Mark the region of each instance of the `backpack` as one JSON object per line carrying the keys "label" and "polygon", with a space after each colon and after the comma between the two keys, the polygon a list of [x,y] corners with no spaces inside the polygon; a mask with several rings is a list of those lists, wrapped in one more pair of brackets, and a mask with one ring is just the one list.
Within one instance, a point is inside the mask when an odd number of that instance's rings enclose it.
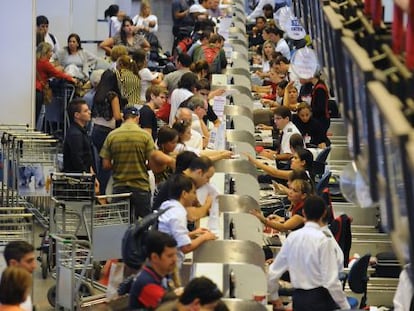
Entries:
{"label": "backpack", "polygon": [[204,55],[203,59],[205,59],[209,65],[210,67],[210,72],[213,73],[220,73],[222,68],[221,67],[220,52],[220,48],[207,45],[202,45],[200,46]]}
{"label": "backpack", "polygon": [[121,248],[122,258],[125,264],[129,267],[135,269],[139,269],[145,261],[147,256],[146,245],[146,240],[149,230],[157,230],[158,226],[158,218],[169,209],[169,207],[161,211],[149,214],[136,223],[130,225],[126,231],[122,239],[122,243]]}
{"label": "backpack", "polygon": [[184,38],[177,43],[176,49],[177,55],[183,54],[187,53],[191,46],[192,46],[193,42],[193,41],[191,38],[187,37],[185,38]]}
{"label": "backpack", "polygon": [[334,219],[331,223],[329,227],[335,239],[338,243],[344,254],[344,267],[348,267],[349,260],[349,256],[352,242],[351,223],[351,219],[345,213]]}

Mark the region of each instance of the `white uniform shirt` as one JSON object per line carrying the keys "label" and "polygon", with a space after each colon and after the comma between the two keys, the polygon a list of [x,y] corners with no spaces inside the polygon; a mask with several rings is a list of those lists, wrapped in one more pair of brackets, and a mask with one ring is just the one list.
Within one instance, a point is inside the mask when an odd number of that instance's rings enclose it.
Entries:
{"label": "white uniform shirt", "polygon": [[146,92],[148,88],[152,83],[152,81],[158,77],[159,73],[157,72],[154,73],[152,72],[147,68],[142,68],[139,72],[139,76],[141,80],[141,84],[140,99],[145,102],[146,100]]}
{"label": "white uniform shirt", "polygon": [[290,144],[290,136],[296,133],[301,134],[300,132],[294,124],[290,121],[282,130],[283,134],[281,143],[280,154],[289,153],[291,153]]}
{"label": "white uniform shirt", "polygon": [[329,292],[331,296],[341,309],[350,309],[345,295],[342,289],[342,285],[338,278],[338,266],[334,246],[331,242],[332,237],[325,235],[318,224],[313,222],[307,221],[304,227],[289,234],[280,251],[275,258],[275,261],[269,266],[268,281],[268,287],[270,295],[270,300],[275,300],[279,297],[278,292],[279,287],[278,280],[285,271],[289,271],[292,288],[308,290],[320,287],[325,287]]}
{"label": "white uniform shirt", "polygon": [[339,245],[335,239],[332,235],[332,233],[329,228],[327,224],[326,226],[321,227],[321,230],[327,234],[332,236],[332,240],[331,238],[330,241],[335,249],[335,254],[337,259],[338,269],[339,272],[342,272],[344,268],[344,255],[342,250]]}
{"label": "white uniform shirt", "polygon": [[[149,28],[149,32],[154,32],[154,33],[158,31],[158,20],[157,16],[153,15],[149,15],[149,16],[145,18],[141,16],[137,15],[131,20],[133,20],[133,24],[136,26],[142,26],[147,27]],[[155,22],[155,26],[153,27],[149,27],[149,23],[151,22]]]}
{"label": "white uniform shirt", "polygon": [[[187,228],[187,212],[185,208],[179,201],[175,200],[168,200],[161,204],[159,209],[162,210],[168,207],[173,206],[171,208],[159,217],[158,230],[164,232],[173,236],[177,243],[177,248],[179,249],[183,246],[191,244],[191,240],[189,236],[189,232]],[[185,257],[184,253],[179,250],[178,253],[178,262],[177,266],[181,267]]]}
{"label": "white uniform shirt", "polygon": [[55,40],[54,42],[50,34],[48,32],[45,36],[44,40],[52,46],[52,51],[54,54],[58,52],[60,49],[59,43],[55,35],[53,35],[53,36]]}
{"label": "white uniform shirt", "polygon": [[290,53],[290,49],[285,39],[281,38],[276,45],[275,50],[276,52],[280,52],[284,57],[286,57],[289,61],[291,57]]}
{"label": "white uniform shirt", "polygon": [[203,140],[202,135],[193,129],[191,129],[191,136],[190,140],[185,143],[186,146],[189,147],[196,149],[200,151],[203,149]]}
{"label": "white uniform shirt", "polygon": [[410,307],[411,301],[413,297],[413,287],[409,278],[406,268],[404,268],[401,273],[399,277],[399,281],[397,289],[394,296],[393,301],[394,310],[397,311],[405,311],[410,309]]}

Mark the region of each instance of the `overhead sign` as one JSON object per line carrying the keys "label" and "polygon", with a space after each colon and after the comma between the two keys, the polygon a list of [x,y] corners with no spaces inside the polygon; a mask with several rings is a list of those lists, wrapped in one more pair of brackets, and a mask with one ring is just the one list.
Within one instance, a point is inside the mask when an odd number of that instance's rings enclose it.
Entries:
{"label": "overhead sign", "polygon": [[294,73],[300,78],[305,79],[309,79],[313,77],[318,67],[318,62],[316,54],[313,49],[306,47],[297,50],[291,59],[291,66]]}
{"label": "overhead sign", "polygon": [[286,21],[285,26],[285,31],[288,37],[294,40],[300,40],[306,37],[306,32],[304,28],[301,24],[298,18],[294,17],[291,17]]}

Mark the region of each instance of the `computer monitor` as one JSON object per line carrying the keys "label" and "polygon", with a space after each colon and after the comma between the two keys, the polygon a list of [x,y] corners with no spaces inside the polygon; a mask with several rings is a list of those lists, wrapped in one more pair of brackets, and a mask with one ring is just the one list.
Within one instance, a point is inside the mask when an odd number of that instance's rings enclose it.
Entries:
{"label": "computer monitor", "polygon": [[325,26],[323,22],[323,13],[322,9],[323,5],[321,0],[312,0],[311,3],[311,13],[310,11],[311,19],[311,24],[310,35],[313,40],[314,48],[318,57],[319,64],[323,67],[327,64],[324,63],[325,53],[324,46],[326,43],[324,36],[325,31],[324,30]]}
{"label": "computer monitor", "polygon": [[357,129],[355,133],[354,159],[361,174],[368,185],[369,185],[371,198],[375,203],[378,200],[376,172],[375,154],[373,152],[371,144],[374,138],[373,123],[371,115],[371,108],[368,104],[367,91],[366,86],[368,82],[373,80],[373,75],[374,67],[370,60],[368,55],[363,48],[358,45],[355,41],[350,38],[342,38],[343,50],[343,56],[347,63],[347,66],[351,66],[352,70],[352,76],[347,78],[351,84],[353,97],[349,99],[353,102],[354,116],[354,124]]}
{"label": "computer monitor", "polygon": [[374,139],[371,144],[370,149],[375,156],[375,161],[377,168],[376,176],[377,180],[377,188],[379,196],[378,199],[381,216],[381,223],[382,229],[386,232],[391,232],[394,228],[394,218],[392,208],[392,196],[390,190],[389,179],[387,165],[387,157],[390,156],[386,153],[385,146],[384,119],[378,106],[377,102],[381,100],[381,96],[384,92],[384,85],[377,81],[369,82],[367,86],[368,95],[367,100],[369,105],[371,106],[372,128],[374,135]]}
{"label": "computer monitor", "polygon": [[[408,155],[405,148],[409,138],[412,128],[402,112],[403,105],[397,97],[389,93],[384,85],[377,81],[369,83],[368,88],[370,93],[370,97],[375,104],[372,110],[374,115],[379,114],[381,118],[373,118],[375,128],[382,128],[380,147],[375,150],[381,152],[381,146],[383,149],[383,162],[377,158],[379,179],[385,180],[389,189],[384,193],[380,193],[381,197],[387,195],[388,197],[381,201],[387,205],[381,207],[381,212],[384,211],[385,215],[392,219],[392,224],[389,219],[387,225],[389,230],[400,230],[402,226],[406,225],[409,213],[413,200],[413,188],[412,176],[408,160]],[[376,124],[377,121],[382,122],[382,124]]]}
{"label": "computer monitor", "polygon": [[341,20],[341,16],[335,12],[331,6],[324,6],[323,11],[324,15],[326,39],[324,43],[324,47],[326,48],[326,60],[328,71],[330,85],[333,90],[338,102],[344,103],[344,88],[341,82],[341,77],[343,69],[342,54],[342,44],[341,40],[343,28],[343,25]]}

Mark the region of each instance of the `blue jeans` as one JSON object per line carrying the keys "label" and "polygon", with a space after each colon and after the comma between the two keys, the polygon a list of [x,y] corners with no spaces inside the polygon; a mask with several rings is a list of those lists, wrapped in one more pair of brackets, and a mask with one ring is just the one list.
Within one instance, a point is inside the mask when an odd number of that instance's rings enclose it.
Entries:
{"label": "blue jeans", "polygon": [[106,128],[98,125],[94,125],[91,137],[93,143],[96,148],[97,152],[98,162],[97,172],[97,177],[100,184],[100,194],[104,195],[106,190],[107,185],[112,173],[112,170],[104,170],[102,167],[102,160],[99,156],[99,153],[103,145],[106,138],[111,130],[110,128]]}
{"label": "blue jeans", "polygon": [[134,215],[134,219],[138,219],[138,217],[143,217],[151,213],[151,192],[149,191],[140,190],[140,189],[128,186],[116,186],[113,190],[113,194],[128,193],[132,193],[130,200],[131,204],[131,216]]}

